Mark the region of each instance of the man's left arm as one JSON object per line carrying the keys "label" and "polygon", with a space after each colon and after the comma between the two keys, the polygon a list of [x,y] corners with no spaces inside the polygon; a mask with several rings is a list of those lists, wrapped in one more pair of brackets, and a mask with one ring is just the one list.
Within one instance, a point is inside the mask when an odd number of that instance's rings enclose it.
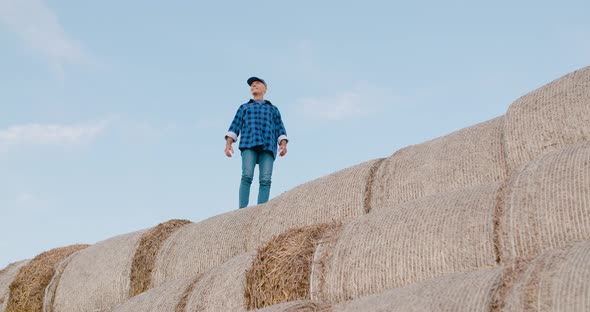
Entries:
{"label": "man's left arm", "polygon": [[277,107],[276,112],[275,123],[276,129],[278,136],[277,142],[279,145],[279,156],[284,156],[287,152],[287,144],[289,140],[287,136],[286,130],[282,120],[281,115]]}

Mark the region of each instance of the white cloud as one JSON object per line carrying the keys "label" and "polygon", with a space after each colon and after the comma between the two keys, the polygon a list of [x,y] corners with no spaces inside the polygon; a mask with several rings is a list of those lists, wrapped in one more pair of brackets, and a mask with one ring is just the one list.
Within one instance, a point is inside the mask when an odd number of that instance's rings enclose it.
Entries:
{"label": "white cloud", "polygon": [[0,129],[0,147],[19,145],[77,145],[87,143],[92,141],[99,135],[105,131],[108,125],[108,121],[101,121],[75,125],[38,124],[29,124],[12,126],[5,129]]}
{"label": "white cloud", "polygon": [[390,91],[373,87],[359,87],[349,91],[344,91],[331,96],[305,98],[299,101],[297,105],[306,117],[311,119],[330,120],[341,120],[366,116],[381,112],[386,105],[400,102]]}
{"label": "white cloud", "polygon": [[62,80],[64,79],[66,64],[90,64],[90,59],[82,49],[78,43],[68,36],[60,24],[56,14],[47,6],[43,0],[0,0],[0,23],[4,24],[14,31],[26,44],[46,58],[52,71]]}

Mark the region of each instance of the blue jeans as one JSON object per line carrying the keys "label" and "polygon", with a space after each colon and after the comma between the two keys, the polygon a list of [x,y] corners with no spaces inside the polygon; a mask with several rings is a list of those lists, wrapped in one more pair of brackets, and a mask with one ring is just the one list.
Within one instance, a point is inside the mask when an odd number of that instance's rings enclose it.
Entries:
{"label": "blue jeans", "polygon": [[259,182],[260,184],[257,204],[261,204],[267,202],[270,194],[271,181],[274,159],[272,152],[253,149],[246,149],[241,152],[242,160],[242,174],[239,192],[239,208],[244,208],[248,206],[251,185],[253,180],[254,173],[254,169],[257,163],[259,166]]}

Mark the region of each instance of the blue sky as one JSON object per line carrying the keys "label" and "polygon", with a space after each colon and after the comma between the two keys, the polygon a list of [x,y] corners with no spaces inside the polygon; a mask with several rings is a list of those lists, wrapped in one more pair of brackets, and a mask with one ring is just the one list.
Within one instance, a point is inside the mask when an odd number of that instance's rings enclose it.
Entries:
{"label": "blue sky", "polygon": [[[176,217],[198,221],[236,208],[241,165],[239,154],[230,159],[224,156],[224,135],[238,106],[250,97],[246,79],[254,74],[268,81],[267,98],[280,108],[291,141],[288,154],[275,162],[271,198],[305,182],[370,159],[388,156],[399,148],[425,141],[503,114],[512,101],[547,82],[590,63],[590,5],[588,1],[362,1],[105,1],[0,0],[0,267],[50,249],[77,243],[93,243],[110,237],[149,227]],[[258,190],[253,186],[252,202]]]}

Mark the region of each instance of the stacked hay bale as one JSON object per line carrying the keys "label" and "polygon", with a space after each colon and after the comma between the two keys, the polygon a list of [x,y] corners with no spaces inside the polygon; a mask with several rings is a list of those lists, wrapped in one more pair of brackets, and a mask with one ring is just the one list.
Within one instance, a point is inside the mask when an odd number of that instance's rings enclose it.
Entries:
{"label": "stacked hay bale", "polygon": [[88,246],[89,245],[74,245],[66,247],[53,249],[37,256],[21,268],[15,278],[10,285],[10,292],[5,311],[8,312],[33,311],[42,311],[43,307],[45,291],[55,273],[55,266],[64,259]]}
{"label": "stacked hay bale", "polygon": [[252,221],[260,212],[264,206],[256,206],[227,213],[213,217],[203,221],[185,226],[164,241],[156,257],[153,274],[153,286],[158,286],[168,281],[189,276],[196,276],[224,263],[228,260],[247,251],[246,242]]}
{"label": "stacked hay bale", "polygon": [[45,302],[54,302],[49,306],[44,306],[45,312],[60,312],[89,311],[107,309],[113,305],[127,299],[130,289],[130,275],[133,256],[145,231],[141,231],[119,236],[97,243],[78,253],[73,257],[68,259],[67,265],[60,268],[63,272],[57,272],[60,276],[59,280],[54,280],[54,291],[50,294],[53,298],[46,298]]}
{"label": "stacked hay bale", "polygon": [[[561,248],[575,241],[590,242],[590,68],[584,68],[527,94],[510,106],[506,115],[397,152],[388,158],[369,161],[302,185],[262,205],[228,213],[194,224],[180,222],[113,238],[78,252],[60,262],[46,292],[44,311],[107,311],[117,304],[116,311],[242,311],[259,308],[274,311],[334,310],[339,311],[432,309],[439,306],[449,310],[496,309],[515,310],[552,307],[582,311],[587,308],[588,286],[575,280],[588,272],[572,270],[575,265],[586,271],[587,256],[586,247]],[[2,282],[14,279],[10,267],[0,273],[0,307],[2,302]],[[338,220],[342,225],[321,225]],[[570,297],[560,295],[568,288]],[[133,300],[119,304],[138,294]]]}
{"label": "stacked hay bale", "polygon": [[306,300],[297,300],[294,301],[278,304],[268,307],[259,309],[253,311],[260,312],[332,312],[332,306],[324,303]]}
{"label": "stacked hay bale", "polygon": [[158,287],[151,289],[136,296],[125,302],[113,307],[112,311],[117,312],[182,312],[186,311],[186,303],[187,297],[192,289],[194,284],[198,281],[198,278],[183,278],[165,283]]}
{"label": "stacked hay bale", "polygon": [[532,260],[526,265],[514,270],[510,270],[505,279],[511,282],[503,284],[507,289],[500,293],[497,306],[498,310],[508,311],[590,311],[590,241],[584,241],[567,247],[549,250]]}
{"label": "stacked hay bale", "polygon": [[156,260],[162,245],[172,234],[191,222],[187,220],[170,220],[155,227],[142,236],[138,247],[134,255],[131,267],[130,284],[130,291],[129,296],[133,297],[153,287],[152,278]]}
{"label": "stacked hay bale", "polygon": [[151,273],[155,256],[162,242],[180,228],[189,222],[184,220],[171,220],[153,228],[115,237],[98,243],[78,252],[60,263],[56,270],[56,274],[47,288],[43,308],[44,312],[57,312],[106,310],[149,288],[151,284]]}
{"label": "stacked hay bale", "polygon": [[250,235],[248,245],[248,250],[254,250],[276,235],[283,233],[292,228],[316,224],[332,222],[347,222],[366,213],[369,209],[369,194],[375,172],[382,163],[382,159],[376,159],[337,172],[304,184],[285,193],[268,203],[268,208],[263,210],[255,218]]}
{"label": "stacked hay bale", "polygon": [[482,311],[489,311],[494,298],[495,293],[501,284],[502,268],[484,269],[474,272],[450,274],[433,279],[416,283],[399,288],[394,288],[378,294],[368,296],[333,306],[333,312],[361,312],[365,311],[382,312],[433,311],[453,311],[457,312]]}
{"label": "stacked hay bale", "polygon": [[246,276],[246,302],[249,309],[261,308],[284,302],[306,299],[310,299],[313,291],[311,279],[316,275],[314,271],[314,256],[319,245],[337,235],[343,226],[339,223],[329,223],[292,229],[275,237],[257,251],[257,255],[252,266],[248,270]]}
{"label": "stacked hay bale", "polygon": [[554,151],[579,142],[590,141],[590,67],[585,67],[553,81],[533,91],[514,102],[507,111],[504,132],[504,143],[508,170],[513,170],[526,163],[537,158],[546,152]]}
{"label": "stacked hay bale", "polygon": [[504,125],[504,117],[499,117],[455,132],[431,141],[401,149],[385,160],[376,173],[371,204],[372,209],[386,209],[393,208],[402,203],[422,197],[479,185],[502,182],[505,178],[507,173],[502,144],[502,132]]}
{"label": "stacked hay bale", "polygon": [[[590,143],[581,143],[559,151],[546,154],[536,161],[514,172],[502,189],[499,184],[478,186],[467,189],[425,197],[399,205],[392,209],[374,211],[345,225],[336,238],[324,245],[318,244],[316,267],[309,282],[305,280],[304,284],[317,290],[310,298],[332,303],[337,303],[422,281],[438,276],[460,272],[468,272],[492,267],[537,255],[542,251],[562,246],[573,241],[590,240]],[[288,267],[290,259],[281,264],[274,264],[274,267]],[[288,281],[294,285],[300,281]],[[284,275],[293,276],[285,271]]]}
{"label": "stacked hay bale", "polygon": [[27,265],[30,260],[23,260],[9,265],[5,268],[0,271],[0,311],[5,311],[7,303],[9,299],[10,290],[10,286],[18,274],[21,268]]}
{"label": "stacked hay bale", "polygon": [[153,286],[157,286],[169,281],[189,275],[198,275],[225,262],[229,259],[244,252],[255,250],[271,238],[292,228],[335,221],[347,222],[365,213],[368,205],[367,194],[371,189],[370,184],[371,178],[381,160],[372,160],[301,185],[262,205],[230,212],[184,227],[164,242],[157,257],[153,274]]}
{"label": "stacked hay bale", "polygon": [[246,283],[246,271],[251,265],[257,252],[248,252],[233,258],[221,265],[208,271],[200,278],[187,298],[186,307],[186,311],[201,311],[205,312],[210,311],[233,311],[238,312],[247,310],[244,298]]}
{"label": "stacked hay bale", "polygon": [[448,273],[467,272],[483,268],[489,268],[497,266],[493,237],[494,210],[498,184],[480,186],[458,191],[425,197],[399,205],[391,209],[376,211],[368,215],[357,219],[344,227],[331,251],[321,251],[327,255],[323,258],[325,282],[319,287],[318,298],[330,302],[340,302],[379,292],[389,288],[398,287]]}
{"label": "stacked hay bale", "polygon": [[543,156],[524,165],[511,176],[504,189],[499,208],[499,220],[498,225],[500,258],[505,262],[512,262],[518,259],[534,257],[543,251],[563,246],[571,241],[590,240],[590,142],[584,142],[559,150],[547,153]]}
{"label": "stacked hay bale", "polygon": [[199,276],[192,278],[179,279],[165,283],[159,287],[150,290],[128,301],[113,308],[113,312],[141,311],[168,312],[201,311],[246,311],[245,289],[246,285],[246,270],[251,267],[256,252],[250,252],[236,256],[219,266],[208,270]]}

